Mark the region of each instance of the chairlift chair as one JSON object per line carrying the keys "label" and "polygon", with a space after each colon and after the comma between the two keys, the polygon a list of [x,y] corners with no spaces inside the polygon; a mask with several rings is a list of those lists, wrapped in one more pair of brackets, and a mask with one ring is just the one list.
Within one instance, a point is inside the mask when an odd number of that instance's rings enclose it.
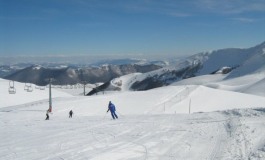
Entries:
{"label": "chairlift chair", "polygon": [[9,90],[9,94],[16,94],[16,89],[14,88],[9,87],[8,92]]}
{"label": "chairlift chair", "polygon": [[28,86],[25,82],[24,90],[27,91],[28,90]]}
{"label": "chairlift chair", "polygon": [[27,92],[32,92],[33,90],[32,85],[31,87],[31,83],[28,87]]}
{"label": "chairlift chair", "polygon": [[45,86],[40,86],[40,90],[45,90]]}
{"label": "chairlift chair", "polygon": [[33,90],[32,85],[30,84],[25,83],[24,90],[28,92],[32,92]]}
{"label": "chairlift chair", "polygon": [[[9,90],[8,88],[9,94],[16,94],[16,90],[14,86],[14,81],[10,81],[9,84]],[[13,82],[13,84],[10,83]]]}
{"label": "chairlift chair", "polygon": [[74,86],[74,89],[77,89],[78,87],[76,83]]}

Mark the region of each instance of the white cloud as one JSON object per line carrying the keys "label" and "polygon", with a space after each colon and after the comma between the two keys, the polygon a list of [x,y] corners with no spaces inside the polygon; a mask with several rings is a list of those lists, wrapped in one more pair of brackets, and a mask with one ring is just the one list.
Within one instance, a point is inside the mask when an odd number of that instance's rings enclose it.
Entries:
{"label": "white cloud", "polygon": [[264,0],[222,0],[223,1],[217,0],[199,0],[195,2],[196,6],[202,10],[203,10],[207,12],[213,12],[225,14],[239,14],[247,12],[265,12],[265,5]]}
{"label": "white cloud", "polygon": [[223,14],[232,15],[250,13],[265,13],[265,4],[264,0],[207,0],[192,0],[186,1],[164,0],[163,1],[157,0],[136,0],[132,1],[120,1],[119,6],[121,10],[139,13],[153,13],[171,16],[178,17],[188,17],[202,13],[206,13],[207,14],[211,13],[216,14]]}
{"label": "white cloud", "polygon": [[187,11],[187,9],[189,4],[185,2],[184,3],[179,1],[167,0],[162,1],[156,0],[136,0],[134,1],[127,1],[121,5],[120,6],[123,10],[127,12],[144,13],[153,13],[157,14],[170,16],[175,17],[188,17],[193,15]]}
{"label": "white cloud", "polygon": [[172,12],[167,14],[170,15],[174,17],[189,17],[193,15],[186,13]]}
{"label": "white cloud", "polygon": [[244,23],[252,23],[256,21],[256,19],[248,18],[240,17],[238,18],[232,18],[232,20],[238,21]]}

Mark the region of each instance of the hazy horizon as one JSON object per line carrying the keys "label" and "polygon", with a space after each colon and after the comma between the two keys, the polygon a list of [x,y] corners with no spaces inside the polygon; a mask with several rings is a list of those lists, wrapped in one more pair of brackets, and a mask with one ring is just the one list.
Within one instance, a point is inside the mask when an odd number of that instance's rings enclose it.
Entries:
{"label": "hazy horizon", "polygon": [[97,63],[103,61],[123,60],[130,59],[139,59],[143,60],[144,59],[148,61],[163,60],[176,59],[180,59],[184,57],[184,56],[161,55],[152,56],[152,57],[140,54],[138,55],[131,55],[127,54],[125,55],[58,55],[38,56],[33,56],[35,55],[28,56],[24,55],[22,56],[0,56],[0,65],[10,64],[29,63],[33,63],[31,64],[38,63],[38,64],[45,63],[53,63],[80,64],[90,64]]}
{"label": "hazy horizon", "polygon": [[[92,54],[72,55],[55,55],[16,55],[18,56],[12,55],[7,56],[9,55],[4,56],[0,55],[0,65],[13,64],[25,63],[38,64],[50,63],[67,64],[84,64],[88,65],[93,64],[100,62],[107,61],[121,60],[132,59],[152,61],[163,61],[163,60],[167,61],[186,58],[200,53],[210,52],[225,49],[230,49],[228,48],[220,48],[216,50],[201,51],[191,54],[155,54],[151,55],[147,54],[95,54],[97,55]],[[246,49],[265,43],[265,41],[262,41],[264,42],[251,46],[247,48],[239,48],[238,46],[238,49]],[[234,47],[229,47],[232,48]]]}

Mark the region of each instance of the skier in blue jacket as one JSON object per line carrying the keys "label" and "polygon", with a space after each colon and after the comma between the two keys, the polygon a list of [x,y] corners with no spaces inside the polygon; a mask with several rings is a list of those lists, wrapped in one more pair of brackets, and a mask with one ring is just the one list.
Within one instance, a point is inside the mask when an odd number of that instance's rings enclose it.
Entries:
{"label": "skier in blue jacket", "polygon": [[115,106],[110,100],[109,103],[107,112],[110,111],[113,119],[116,119],[114,118],[118,119],[118,117],[115,112],[116,111]]}

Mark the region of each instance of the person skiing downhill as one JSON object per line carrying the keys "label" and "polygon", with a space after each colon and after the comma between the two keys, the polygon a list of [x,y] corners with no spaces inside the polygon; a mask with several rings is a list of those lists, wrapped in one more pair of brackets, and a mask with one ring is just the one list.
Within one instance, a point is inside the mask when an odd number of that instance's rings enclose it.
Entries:
{"label": "person skiing downhill", "polygon": [[46,119],[44,120],[49,120],[49,110],[47,110],[46,115]]}
{"label": "person skiing downhill", "polygon": [[69,118],[72,118],[73,112],[71,109],[69,113]]}
{"label": "person skiing downhill", "polygon": [[115,120],[115,118],[118,119],[118,117],[116,113],[114,112],[116,112],[115,105],[110,101],[109,101],[107,113],[109,110],[111,113],[112,118]]}

